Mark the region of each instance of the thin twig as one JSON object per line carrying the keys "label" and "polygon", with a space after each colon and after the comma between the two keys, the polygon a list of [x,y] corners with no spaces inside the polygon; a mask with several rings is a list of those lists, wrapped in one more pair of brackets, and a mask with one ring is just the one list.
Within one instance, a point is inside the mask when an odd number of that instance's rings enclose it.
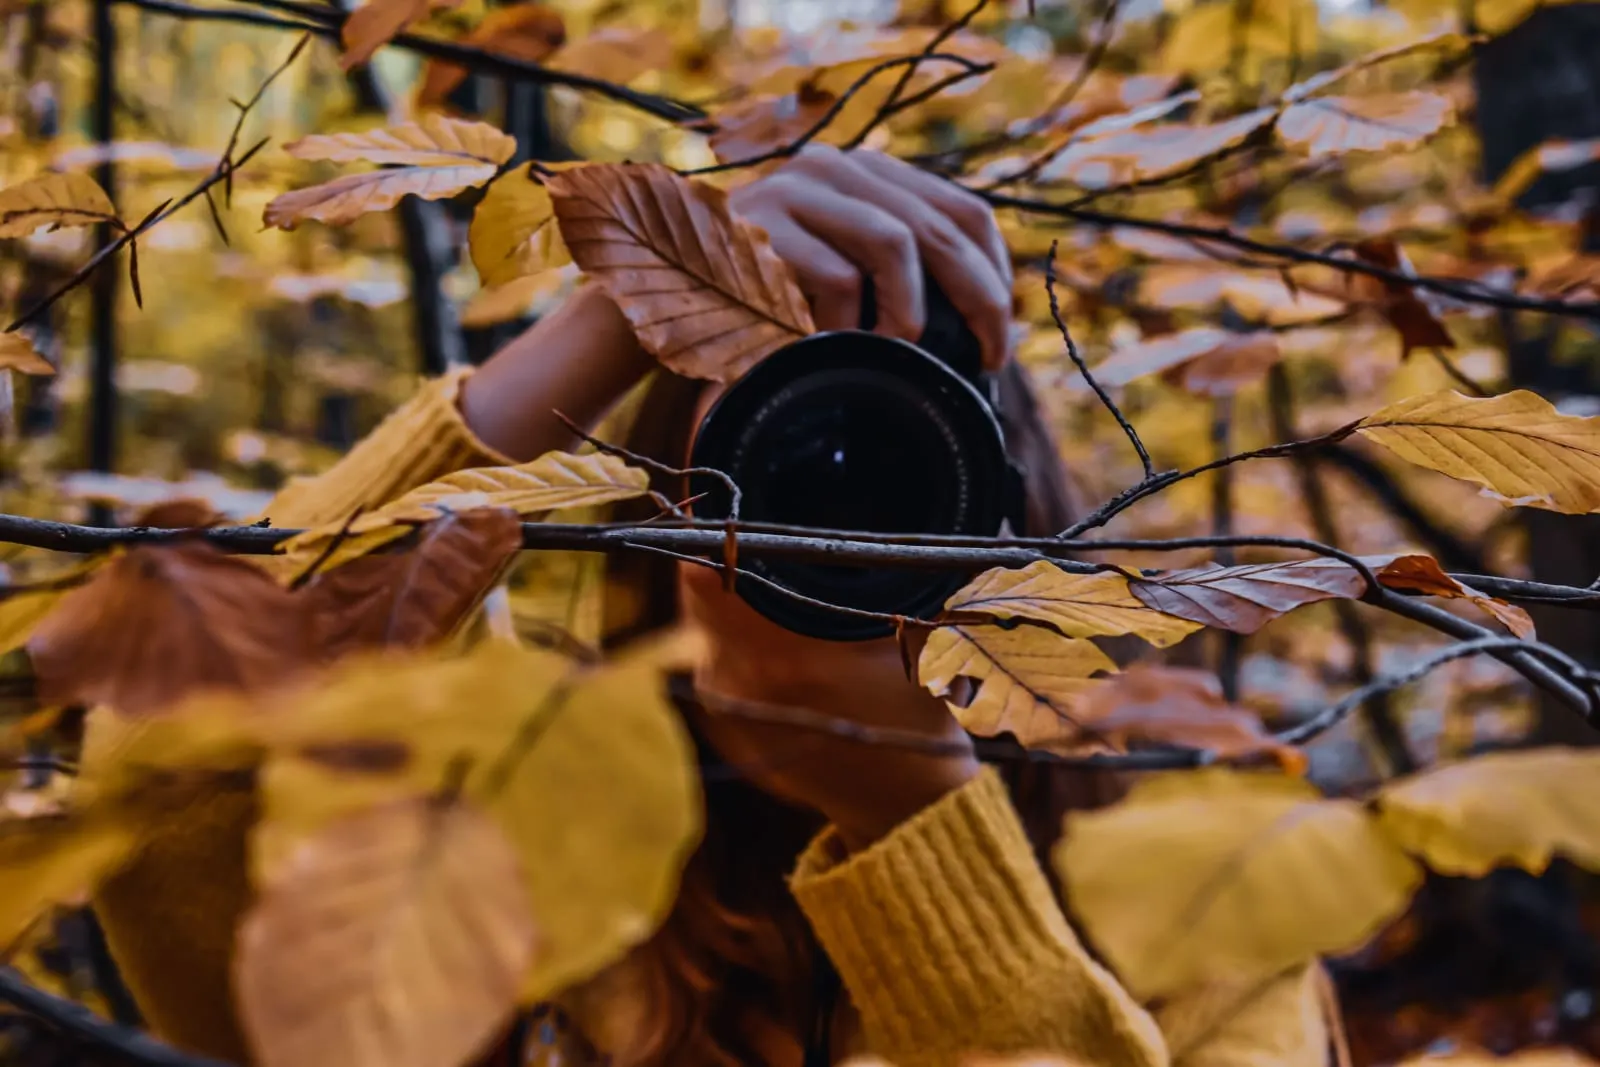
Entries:
{"label": "thin twig", "polygon": [[1482,398],[1491,397],[1494,393],[1464,371],[1439,348],[1431,346],[1428,350],[1432,357],[1439,365],[1454,381],[1462,386],[1472,395]]}
{"label": "thin twig", "polygon": [[0,1000],[44,1021],[63,1033],[86,1045],[114,1055],[124,1061],[149,1067],[229,1067],[222,1062],[181,1052],[137,1030],[107,1021],[85,1006],[38,989],[12,968],[0,968]]}
{"label": "thin twig", "polygon": [[[307,32],[300,37],[287,56],[261,83],[249,100],[241,104],[235,102],[238,114],[222,156],[223,160],[231,160],[236,149],[246,120],[271,86],[296,60],[313,38],[313,33]],[[233,184],[232,177],[233,171],[230,167],[224,185],[224,202],[232,207]],[[220,231],[222,225],[218,219],[217,224]],[[208,189],[207,196],[209,203],[210,194]],[[213,203],[213,214],[215,218],[215,208]]]}
{"label": "thin twig", "polygon": [[915,76],[919,65],[936,53],[941,45],[967,26],[988,4],[989,0],[978,0],[962,16],[948,24],[933,36],[919,55],[908,64],[875,116],[842,147],[847,151],[858,148],[878,125],[894,113],[904,93]]}
{"label": "thin twig", "polygon": [[1045,284],[1052,316],[1063,339],[1066,350],[1073,363],[1104,406],[1113,416],[1136,451],[1142,464],[1144,481],[1149,482],[1157,477],[1150,455],[1135,429],[1108,393],[1095,378],[1077,349],[1060,308],[1055,288],[1055,266],[1059,241],[1053,239],[1045,269]]}

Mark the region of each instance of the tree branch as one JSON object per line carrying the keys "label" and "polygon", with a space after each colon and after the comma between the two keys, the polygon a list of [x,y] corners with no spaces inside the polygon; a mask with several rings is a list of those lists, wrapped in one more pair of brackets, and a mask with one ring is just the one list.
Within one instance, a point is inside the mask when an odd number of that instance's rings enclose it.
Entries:
{"label": "tree branch", "polygon": [[85,1006],[38,989],[11,968],[0,968],[0,1000],[44,1021],[68,1036],[127,1061],[149,1067],[230,1067],[222,1062],[181,1052],[139,1031],[104,1020]]}

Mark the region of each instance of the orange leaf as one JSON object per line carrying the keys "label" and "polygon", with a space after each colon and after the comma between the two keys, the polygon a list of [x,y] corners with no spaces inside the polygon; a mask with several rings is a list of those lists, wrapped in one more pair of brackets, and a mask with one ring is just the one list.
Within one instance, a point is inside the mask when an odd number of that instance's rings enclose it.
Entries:
{"label": "orange leaf", "polygon": [[[509,58],[536,63],[544,60],[564,44],[566,37],[565,25],[560,13],[542,3],[526,2],[492,10],[458,43]],[[430,59],[426,66],[418,96],[418,107],[438,107],[465,79],[469,71],[460,66]]]}
{"label": "orange leaf", "polygon": [[1388,588],[1411,591],[1448,599],[1465,598],[1498,620],[1516,637],[1533,640],[1536,636],[1534,621],[1523,608],[1483,593],[1457,580],[1442,570],[1437,560],[1428,555],[1410,554],[1395,557],[1373,571],[1381,584]]}
{"label": "orange leaf", "polygon": [[340,59],[341,67],[347,71],[368,61],[376,51],[426,14],[429,9],[451,9],[459,6],[462,0],[369,0],[346,19],[340,36],[346,49]]}
{"label": "orange leaf", "polygon": [[[1375,306],[1400,336],[1403,359],[1415,348],[1455,348],[1454,342],[1425,295],[1414,287],[1400,282],[1361,276],[1351,276],[1350,286],[1357,299]],[[1402,249],[1391,238],[1374,238],[1355,243],[1353,250],[1358,258],[1392,272],[1414,276],[1416,272]]]}
{"label": "orange leaf", "polygon": [[731,379],[777,348],[814,331],[813,318],[791,268],[772,250],[762,230],[732,215],[724,192],[705,183],[689,181],[658,164],[596,164],[553,174],[547,180],[563,237],[575,262],[605,288],[631,322],[642,345],[675,373],[721,381]]}
{"label": "orange leaf", "polygon": [[211,687],[252,692],[276,686],[309,662],[308,627],[298,602],[255,565],[200,543],[133,548],[98,571],[86,584],[69,592],[34,631],[27,644],[44,703],[107,705],[128,716],[155,713],[195,690]]}
{"label": "orange leaf", "polygon": [[315,629],[314,644],[320,656],[332,659],[366,647],[420,648],[448,636],[482,597],[521,546],[521,525],[515,513],[502,509],[486,508],[445,515],[422,526],[415,535],[416,544],[362,557],[319,575],[301,591]]}
{"label": "orange leaf", "polygon": [[1170,745],[1209,751],[1224,759],[1269,754],[1286,773],[1302,774],[1307,760],[1299,749],[1275,741],[1254,712],[1227,702],[1213,673],[1205,670],[1138,664],[1090,690],[1080,711],[1086,724],[1118,750],[1151,745]]}
{"label": "orange leaf", "polygon": [[1158,579],[1130,581],[1130,588],[1135,598],[1160,611],[1204,625],[1245,634],[1254,633],[1267,623],[1293,609],[1322,600],[1359,598],[1366,585],[1358,572],[1337,560],[1319,559],[1228,567],[1212,565],[1199,569],[1173,572]]}
{"label": "orange leaf", "polygon": [[1155,179],[1177,173],[1238,146],[1272,121],[1277,111],[1265,107],[1218,123],[1195,126],[1178,123],[1116,131],[1099,137],[1090,137],[1069,145],[1038,173],[1041,181],[1068,181],[1086,188],[1098,189]]}
{"label": "orange leaf", "polygon": [[1454,107],[1447,98],[1429,92],[1412,91],[1357,97],[1342,96],[1314,98],[1288,107],[1279,119],[1276,130],[1283,142],[1306,153],[1312,159],[1354,151],[1383,151],[1413,146],[1441,130],[1454,118]]}
{"label": "orange leaf", "polygon": [[776,97],[758,97],[746,100],[718,112],[710,123],[709,146],[721,162],[735,162],[754,158],[776,148],[792,143],[816,125],[835,103],[836,95],[807,81],[795,92]]}
{"label": "orange leaf", "polygon": [[12,370],[31,375],[50,376],[56,374],[56,369],[36,348],[31,338],[22,332],[0,333],[0,369]]}
{"label": "orange leaf", "polygon": [[1243,386],[1259,381],[1282,356],[1275,335],[1269,332],[1240,333],[1209,327],[1199,327],[1175,334],[1158,337],[1114,351],[1107,359],[1093,368],[1094,378],[1104,386],[1119,386],[1158,373],[1174,385],[1196,394],[1215,397],[1230,395]]}

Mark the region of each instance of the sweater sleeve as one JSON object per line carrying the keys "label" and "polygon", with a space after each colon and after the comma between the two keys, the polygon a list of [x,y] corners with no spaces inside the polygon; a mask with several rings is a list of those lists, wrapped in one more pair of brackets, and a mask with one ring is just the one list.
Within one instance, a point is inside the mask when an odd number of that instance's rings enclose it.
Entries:
{"label": "sweater sleeve", "polygon": [[343,519],[358,507],[374,508],[434,479],[471,467],[509,465],[516,463],[480,442],[467,426],[457,407],[462,385],[473,371],[464,367],[426,384],[414,397],[391,414],[329,470],[315,477],[291,480],[269,504],[266,513],[277,527],[310,527]]}
{"label": "sweater sleeve", "polygon": [[1085,949],[1066,920],[1030,848],[1000,777],[986,767],[974,780],[923,811],[866,850],[845,858],[833,833],[825,831],[801,858],[790,886],[859,1011],[868,1047],[899,1067],[953,1067],[970,1052],[1031,1052],[1063,1055],[1102,1067],[1158,1067],[1167,1063],[1166,1043],[1155,1021]]}

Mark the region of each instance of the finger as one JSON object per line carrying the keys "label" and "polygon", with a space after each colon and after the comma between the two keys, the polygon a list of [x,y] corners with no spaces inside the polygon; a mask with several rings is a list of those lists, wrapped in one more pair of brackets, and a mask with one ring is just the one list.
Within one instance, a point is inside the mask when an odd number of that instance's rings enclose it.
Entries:
{"label": "finger", "polygon": [[[868,201],[853,198],[828,185],[810,181],[786,203],[790,217],[873,280],[877,314],[876,332],[915,342],[925,328],[925,305],[918,243],[908,226],[892,213]],[[854,305],[859,316],[859,294]]]}
{"label": "finger", "polygon": [[859,151],[852,154],[858,164],[894,185],[911,190],[937,208],[982,248],[1008,287],[1013,283],[1011,255],[991,206],[978,195],[956,184],[896,158],[877,152]]}
{"label": "finger", "polygon": [[1010,345],[1011,287],[988,251],[933,203],[890,181],[834,150],[823,150],[801,161],[801,170],[850,197],[873,204],[896,217],[907,226],[917,242],[919,258],[972,330],[980,345],[984,366],[992,370],[1004,365]]}
{"label": "finger", "polygon": [[745,217],[765,228],[773,248],[795,271],[801,290],[811,304],[815,324],[819,330],[853,329],[860,323],[863,282],[861,270],[827,243],[809,232],[785,212],[776,208],[757,212]]}

